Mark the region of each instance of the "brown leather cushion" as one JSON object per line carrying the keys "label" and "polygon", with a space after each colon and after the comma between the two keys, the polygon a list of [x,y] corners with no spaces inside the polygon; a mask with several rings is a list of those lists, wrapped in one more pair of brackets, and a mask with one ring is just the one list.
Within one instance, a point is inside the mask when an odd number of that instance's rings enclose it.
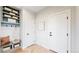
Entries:
{"label": "brown leather cushion", "polygon": [[1,44],[2,46],[10,43],[10,41],[9,36],[5,36],[7,37],[2,37],[1,40]]}

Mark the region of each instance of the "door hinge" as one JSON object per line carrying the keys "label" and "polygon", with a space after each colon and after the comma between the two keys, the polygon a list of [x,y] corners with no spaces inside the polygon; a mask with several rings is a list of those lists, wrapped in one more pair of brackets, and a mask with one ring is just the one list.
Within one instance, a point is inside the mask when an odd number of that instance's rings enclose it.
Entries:
{"label": "door hinge", "polygon": [[68,34],[67,32],[67,36],[68,38]]}
{"label": "door hinge", "polygon": [[68,53],[69,53],[68,49],[67,52]]}
{"label": "door hinge", "polygon": [[68,17],[67,15],[67,19],[68,21]]}

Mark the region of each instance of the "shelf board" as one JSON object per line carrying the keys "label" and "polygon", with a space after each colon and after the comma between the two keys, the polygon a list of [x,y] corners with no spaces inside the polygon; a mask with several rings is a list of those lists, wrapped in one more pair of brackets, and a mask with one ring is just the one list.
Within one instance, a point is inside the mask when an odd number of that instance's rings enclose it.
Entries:
{"label": "shelf board", "polygon": [[19,12],[17,13],[11,11],[5,10],[2,11],[6,12],[10,13],[10,12],[15,14],[18,15],[19,15]]}
{"label": "shelf board", "polygon": [[15,20],[20,20],[18,19],[17,19],[10,17],[3,16],[3,18],[9,18]]}
{"label": "shelf board", "polygon": [[21,23],[13,23],[2,21],[1,20],[1,24],[16,24],[16,25]]}
{"label": "shelf board", "polygon": [[13,10],[17,11],[19,10],[12,7],[8,6],[3,6],[4,9],[5,7],[10,9]]}
{"label": "shelf board", "polygon": [[13,14],[3,12],[3,14],[5,14],[16,17],[20,17],[17,15],[11,15]]}
{"label": "shelf board", "polygon": [[6,27],[8,26],[15,27],[13,26],[17,27],[18,26],[19,28],[20,24],[21,23],[11,23],[2,21],[1,24],[1,26],[6,26]]}

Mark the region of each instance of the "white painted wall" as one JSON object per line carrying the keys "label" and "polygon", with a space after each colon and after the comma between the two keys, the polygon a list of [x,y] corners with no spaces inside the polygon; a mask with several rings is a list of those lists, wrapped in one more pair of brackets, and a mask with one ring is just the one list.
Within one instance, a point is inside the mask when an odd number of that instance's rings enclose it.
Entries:
{"label": "white painted wall", "polygon": [[[0,23],[2,19],[2,11],[1,13],[2,9],[0,5]],[[0,33],[1,31],[1,22],[0,24]],[[1,36],[1,32],[0,34]]]}
{"label": "white painted wall", "polygon": [[[49,7],[39,12],[36,17],[36,31],[37,39],[36,37],[37,41],[36,42],[41,45],[48,48],[50,46],[47,44],[48,40],[47,36],[48,36],[45,29],[45,32],[44,30],[40,30],[39,27],[41,27],[41,23],[44,22],[46,23],[48,18],[49,20],[50,18],[50,16],[57,12],[59,12],[67,9],[71,9],[71,18],[72,16],[71,25],[71,43],[70,41],[71,46],[70,49],[71,47],[71,52],[74,52],[75,48],[76,43],[75,45],[76,42],[75,39],[76,38],[75,35],[75,15],[74,17],[75,13],[75,10],[74,9],[76,8],[72,7]],[[45,26],[46,26],[46,25],[45,24]],[[46,27],[45,28],[46,30]]]}
{"label": "white painted wall", "polygon": [[[22,20],[21,18],[21,34],[22,46],[24,48],[34,43],[35,39],[35,18],[34,14],[27,10],[23,9],[22,8],[22,11],[21,14],[22,12],[21,16]],[[28,34],[29,32],[29,36]]]}
{"label": "white painted wall", "polygon": [[76,40],[75,38],[76,42],[76,47],[75,52],[79,53],[79,6],[77,7],[76,8],[76,20],[75,18],[76,22],[76,27],[75,25],[76,29]]}
{"label": "white painted wall", "polygon": [[[0,23],[2,18],[1,15],[1,5],[0,7]],[[1,33],[1,23],[0,25],[0,31]],[[2,51],[0,47],[0,49],[0,54]],[[0,34],[0,35],[1,35],[2,34]]]}
{"label": "white painted wall", "polygon": [[71,46],[71,52],[74,53],[75,53],[76,49],[76,11],[74,6],[71,11],[71,43],[70,41],[71,45],[70,48]]}

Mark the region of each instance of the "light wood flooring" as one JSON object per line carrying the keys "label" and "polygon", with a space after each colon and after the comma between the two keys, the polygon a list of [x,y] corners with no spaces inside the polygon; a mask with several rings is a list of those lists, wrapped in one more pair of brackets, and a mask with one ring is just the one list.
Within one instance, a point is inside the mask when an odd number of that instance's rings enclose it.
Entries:
{"label": "light wood flooring", "polygon": [[21,48],[16,48],[15,51],[17,53],[57,53],[55,51],[47,49],[39,45],[35,44],[32,45],[28,47],[23,49]]}

